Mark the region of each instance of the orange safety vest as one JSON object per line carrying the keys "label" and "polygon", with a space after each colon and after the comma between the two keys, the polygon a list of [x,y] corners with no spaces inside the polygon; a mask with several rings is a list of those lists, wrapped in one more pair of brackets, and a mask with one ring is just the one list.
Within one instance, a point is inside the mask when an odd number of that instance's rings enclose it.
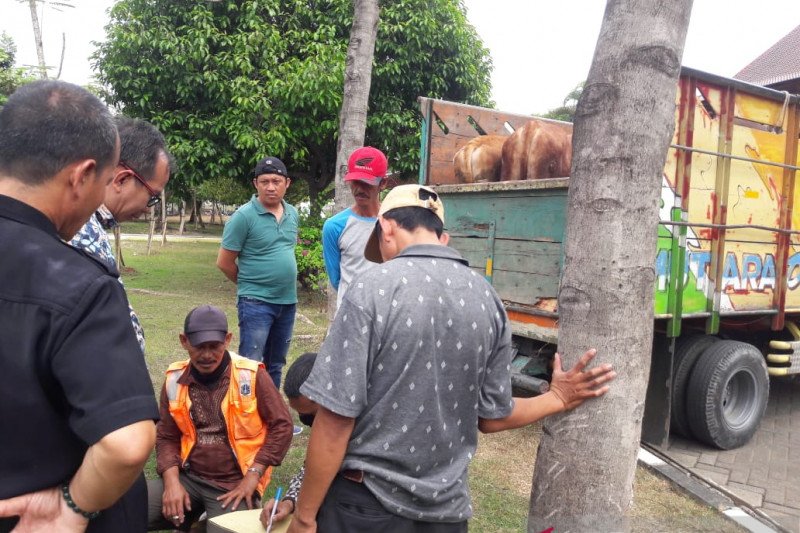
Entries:
{"label": "orange safety vest", "polygon": [[[221,403],[221,409],[227,428],[229,443],[244,477],[267,437],[268,431],[258,412],[255,390],[256,372],[263,364],[229,352],[231,357],[229,388]],[[190,414],[191,404],[188,386],[180,384],[178,380],[190,363],[190,359],[171,364],[166,371],[166,390],[169,403],[169,411],[181,433],[181,463],[185,463],[197,440],[195,427]],[[262,496],[270,480],[272,467],[268,466],[260,479],[257,489]]]}

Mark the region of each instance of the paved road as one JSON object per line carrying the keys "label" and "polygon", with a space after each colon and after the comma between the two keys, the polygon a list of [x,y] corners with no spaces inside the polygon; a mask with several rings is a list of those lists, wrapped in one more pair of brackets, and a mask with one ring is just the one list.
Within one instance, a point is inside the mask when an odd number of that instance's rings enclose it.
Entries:
{"label": "paved road", "polygon": [[669,449],[655,448],[676,463],[717,486],[739,503],[764,514],[776,524],[787,531],[800,533],[800,379],[795,377],[783,378],[771,378],[769,400],[764,419],[753,439],[746,446],[733,450],[723,451],[677,437],[672,437]]}

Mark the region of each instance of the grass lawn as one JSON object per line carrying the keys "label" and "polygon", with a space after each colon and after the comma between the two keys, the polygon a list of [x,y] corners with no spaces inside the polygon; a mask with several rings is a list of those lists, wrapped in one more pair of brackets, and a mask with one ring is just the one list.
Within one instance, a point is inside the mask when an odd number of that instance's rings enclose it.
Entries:
{"label": "grass lawn", "polygon": [[[218,306],[227,313],[231,330],[234,334],[233,349],[238,346],[238,324],[235,303],[235,287],[214,267],[218,244],[205,242],[195,243],[168,243],[164,248],[154,244],[150,257],[145,255],[146,242],[123,242],[123,252],[127,266],[123,275],[129,298],[145,329],[147,344],[147,361],[155,389],[159,392],[168,363],[187,357],[177,341],[186,313],[195,306],[208,303]],[[469,480],[474,510],[469,529],[479,532],[524,532],[534,462],[541,428],[538,424],[521,430],[481,436],[479,448],[471,466]],[[669,483],[639,467],[637,471],[632,521],[633,531],[648,532],[671,531],[743,531],[722,515],[672,488]],[[289,362],[302,353],[318,349],[327,327],[325,304],[318,294],[301,294]],[[284,464],[273,471],[273,481],[266,490],[270,497],[278,486],[288,487],[288,481],[302,464],[309,431],[305,431],[295,438]],[[146,472],[149,477],[156,475],[152,456]]]}

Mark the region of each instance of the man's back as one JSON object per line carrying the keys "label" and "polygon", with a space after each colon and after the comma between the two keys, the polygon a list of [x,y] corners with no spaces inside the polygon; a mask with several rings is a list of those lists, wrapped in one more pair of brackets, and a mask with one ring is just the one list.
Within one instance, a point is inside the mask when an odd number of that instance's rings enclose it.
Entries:
{"label": "man's back", "polygon": [[317,366],[302,392],[340,415],[357,418],[343,467],[367,472],[366,484],[385,507],[394,513],[425,521],[463,521],[471,514],[465,474],[476,447],[478,418],[500,418],[511,410],[510,380],[508,376],[510,334],[505,330],[502,304],[485,280],[471,271],[455,252],[439,245],[411,246],[393,260],[377,266],[353,282],[339,311],[340,315],[318,357]]}
{"label": "man's back", "polygon": [[7,197],[0,196],[0,283],[0,356],[4,370],[0,375],[0,448],[5,451],[0,456],[0,499],[56,485],[71,477],[80,464],[86,449],[109,431],[135,420],[158,417],[152,390],[142,355],[127,317],[127,301],[118,280],[101,265],[58,239],[50,222],[40,212]]}

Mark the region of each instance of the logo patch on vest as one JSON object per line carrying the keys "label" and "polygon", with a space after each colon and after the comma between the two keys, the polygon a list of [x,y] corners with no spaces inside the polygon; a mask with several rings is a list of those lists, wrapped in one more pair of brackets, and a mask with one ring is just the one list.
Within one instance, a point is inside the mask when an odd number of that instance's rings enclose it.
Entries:
{"label": "logo patch on vest", "polygon": [[251,392],[251,387],[249,382],[242,382],[240,385],[240,394],[243,396],[250,396]]}

